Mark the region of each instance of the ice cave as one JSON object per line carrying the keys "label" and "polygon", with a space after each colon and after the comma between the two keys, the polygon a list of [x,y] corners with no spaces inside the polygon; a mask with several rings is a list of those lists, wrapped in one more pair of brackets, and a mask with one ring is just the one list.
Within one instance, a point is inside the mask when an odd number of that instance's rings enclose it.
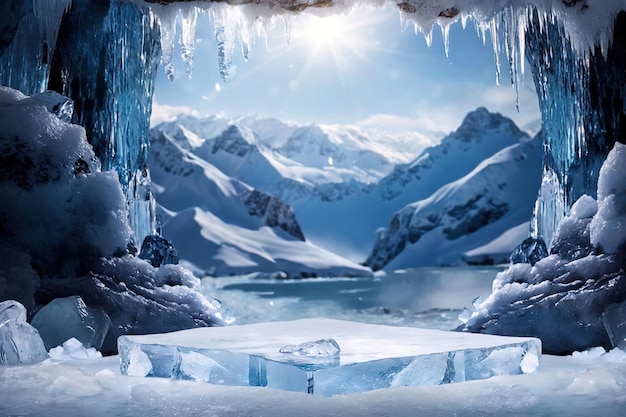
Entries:
{"label": "ice cave", "polygon": [[[55,307],[76,312],[67,322],[98,329],[90,345],[105,354],[116,354],[118,337],[128,334],[147,334],[230,324],[234,320],[218,299],[207,299],[199,292],[200,280],[180,265],[172,243],[159,236],[148,162],[150,118],[156,73],[163,69],[172,80],[174,44],[180,39],[183,60],[189,76],[193,67],[195,26],[207,15],[213,24],[221,78],[228,80],[230,62],[237,47],[245,55],[267,26],[279,18],[288,29],[295,13],[323,15],[345,13],[355,7],[396,6],[403,21],[428,38],[435,26],[441,28],[446,43],[449,24],[475,25],[478,35],[492,40],[498,79],[508,72],[516,88],[526,72],[531,74],[538,94],[543,126],[543,172],[527,242],[514,254],[515,262],[496,276],[491,295],[474,303],[456,331],[540,339],[543,353],[563,355],[599,346],[609,349],[620,344],[619,328],[626,318],[618,304],[626,302],[624,267],[626,251],[626,0],[553,0],[267,0],[247,1],[121,0],[4,0],[0,6],[0,190],[0,301],[11,300],[0,313],[0,363],[32,363],[46,358],[46,350],[25,326],[45,322]],[[303,234],[286,226],[291,212],[280,205],[272,207],[280,220],[272,220],[294,236]],[[256,194],[248,200],[254,207],[271,205],[269,196]],[[23,333],[9,348],[10,331]],[[187,352],[184,360],[194,360],[193,352]],[[509,62],[498,62],[503,51]],[[112,376],[100,374],[106,385]],[[63,299],[65,308],[52,304]]]}

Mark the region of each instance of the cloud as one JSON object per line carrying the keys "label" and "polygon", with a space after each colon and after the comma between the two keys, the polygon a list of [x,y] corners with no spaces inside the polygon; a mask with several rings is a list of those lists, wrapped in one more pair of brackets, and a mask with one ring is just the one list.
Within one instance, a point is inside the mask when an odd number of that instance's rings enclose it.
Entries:
{"label": "cloud", "polygon": [[175,106],[163,104],[158,103],[155,98],[152,105],[152,113],[150,121],[150,126],[154,126],[160,123],[174,120],[178,115],[183,114],[189,114],[197,116],[199,115],[197,111],[190,107],[186,106]]}

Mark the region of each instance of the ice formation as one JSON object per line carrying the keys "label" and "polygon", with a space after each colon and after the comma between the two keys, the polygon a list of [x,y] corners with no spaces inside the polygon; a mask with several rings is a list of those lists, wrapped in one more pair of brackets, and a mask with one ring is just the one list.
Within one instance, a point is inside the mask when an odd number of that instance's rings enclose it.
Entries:
{"label": "ice formation", "polygon": [[81,341],[75,338],[70,338],[60,345],[50,349],[49,354],[50,358],[54,361],[83,360],[96,360],[102,358],[101,353],[92,347],[85,347]]}
{"label": "ice formation", "polygon": [[535,266],[535,263],[548,255],[548,252],[545,243],[541,238],[535,238],[529,237],[516,247],[510,257],[510,261],[512,264],[521,263],[528,263]]}
{"label": "ice formation", "polygon": [[[79,295],[90,308],[104,310],[112,321],[106,336],[99,334],[96,338],[106,354],[116,350],[116,337],[127,332],[157,332],[225,323],[220,306],[207,300],[199,292],[199,280],[189,272],[175,265],[163,265],[158,269],[131,254],[136,251],[128,221],[128,211],[116,171],[102,172],[98,160],[85,138],[85,130],[79,126],[65,123],[43,105],[36,96],[30,98],[13,89],[0,86],[0,150],[0,193],[3,203],[0,207],[0,252],[4,256],[0,268],[0,301],[16,297],[25,302],[32,315],[37,304],[41,307],[58,298]],[[75,312],[80,316],[84,313],[82,304],[78,303]],[[92,326],[87,319],[84,324],[76,324],[75,331],[82,326]],[[54,316],[63,315],[62,311],[51,314],[50,321],[56,321]],[[41,321],[50,312],[42,311]]]}
{"label": "ice formation", "polygon": [[341,350],[337,342],[333,339],[321,339],[315,341],[302,343],[297,345],[287,345],[278,350],[282,353],[288,353],[306,356],[330,356],[339,354]]}
{"label": "ice formation", "polygon": [[47,354],[42,340],[37,330],[26,322],[26,308],[16,301],[9,300],[0,302],[0,365],[11,365],[37,363],[47,358]]}
{"label": "ice formation", "polygon": [[172,243],[167,239],[157,234],[146,236],[143,242],[140,250],[139,257],[146,260],[151,263],[152,266],[157,267],[167,264],[178,264],[179,260],[178,254]]}
{"label": "ice formation", "polygon": [[102,310],[93,309],[87,306],[79,295],[63,298],[58,298],[53,300],[38,311],[30,323],[38,330],[47,350],[61,345],[66,341],[73,338],[77,340],[87,348],[93,348],[100,350],[110,326],[110,320],[107,314]]}
{"label": "ice formation", "polygon": [[[541,353],[541,344],[538,339],[500,337],[421,329],[384,326],[328,319],[306,319],[287,322],[264,323],[211,329],[207,331],[196,329],[167,334],[143,336],[123,336],[118,340],[122,374],[134,376],[149,376],[179,379],[188,379],[222,385],[261,386],[326,396],[359,392],[393,386],[437,385],[470,380],[486,379],[492,376],[532,373],[538,369]],[[290,340],[319,339],[298,345],[286,345]]]}
{"label": "ice formation", "polygon": [[612,345],[626,352],[626,302],[611,304],[602,314],[602,319],[610,339]]}
{"label": "ice formation", "polygon": [[[613,303],[623,303],[626,298],[626,279],[624,275],[625,262],[621,210],[616,208],[624,194],[622,179],[626,177],[626,145],[617,142],[601,168],[597,193],[600,199],[597,205],[591,197],[584,195],[573,205],[568,216],[561,222],[554,240],[556,244],[551,255],[540,260],[533,266],[527,263],[516,264],[498,274],[493,284],[493,293],[486,299],[477,305],[472,315],[459,329],[497,334],[532,335],[541,338],[544,352],[562,354],[584,349],[593,346],[611,347],[611,341],[603,323],[603,316]],[[610,329],[618,329],[619,323],[611,321]]]}

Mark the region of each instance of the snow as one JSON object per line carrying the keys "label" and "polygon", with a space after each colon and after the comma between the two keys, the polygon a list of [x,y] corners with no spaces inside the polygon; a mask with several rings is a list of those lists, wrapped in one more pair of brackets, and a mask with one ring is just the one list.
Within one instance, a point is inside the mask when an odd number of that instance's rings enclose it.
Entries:
{"label": "snow", "polygon": [[50,349],[49,353],[50,359],[54,362],[77,360],[96,360],[102,358],[101,353],[92,347],[86,347],[77,338],[70,338],[61,345]]}
{"label": "snow", "polygon": [[520,242],[527,238],[530,226],[529,222],[525,222],[506,231],[487,244],[471,250],[463,254],[463,259],[467,262],[478,262],[482,260],[483,264],[486,259],[494,259],[490,262],[494,264],[508,262],[508,259],[513,250]]}
{"label": "snow", "polygon": [[[258,189],[275,194],[290,204],[307,240],[355,262],[363,262],[375,239],[375,233],[396,211],[417,200],[428,198],[440,188],[470,173],[479,165],[507,146],[529,142],[522,151],[510,152],[508,161],[499,161],[505,166],[521,164],[527,172],[540,170],[530,167],[540,163],[539,137],[531,141],[511,120],[482,108],[468,114],[462,125],[439,144],[429,148],[413,159],[410,154],[401,156],[391,147],[395,139],[379,133],[375,136],[350,126],[322,125],[299,126],[275,120],[248,116],[233,121],[214,116],[203,118],[182,115],[176,121],[159,125],[153,129],[153,136],[163,132],[179,150],[178,154],[191,153],[184,158],[210,168],[224,182],[236,179]],[[529,219],[536,194],[533,176],[516,175],[515,200],[510,218],[453,248],[446,249],[450,254],[449,259],[437,259],[426,249],[416,250],[424,255],[414,258],[413,264],[394,267],[461,262],[463,252],[485,244],[506,230]],[[233,209],[223,210],[233,202],[201,201],[210,192],[191,175],[173,180],[163,178],[162,167],[151,164],[157,192],[156,199],[165,208],[180,211],[185,205],[199,207],[234,225],[244,225],[231,215],[227,218],[223,212],[234,213]],[[478,181],[467,181],[463,194],[481,193],[481,189],[471,189]],[[199,254],[196,250],[187,260],[195,263]],[[165,153],[153,143],[153,152]],[[490,187],[484,180],[478,188]],[[231,254],[233,249],[223,249]],[[423,245],[427,249],[435,246]]]}
{"label": "snow", "polygon": [[468,174],[441,187],[429,197],[406,206],[394,214],[388,226],[380,231],[366,263],[375,270],[383,268],[390,270],[431,264],[446,265],[461,263],[463,253],[492,241],[494,237],[529,218],[532,212],[532,202],[537,193],[541,160],[540,155],[541,147],[538,138],[507,147],[481,162]]}
{"label": "snow", "polygon": [[626,242],[626,183],[624,179],[626,175],[626,145],[617,142],[609,154],[600,171],[598,182],[598,213],[590,223],[590,237],[593,245],[601,248],[608,253],[616,253],[620,245]]}
{"label": "snow", "polygon": [[533,374],[494,377],[484,380],[437,386],[396,387],[354,394],[323,397],[260,387],[236,387],[158,378],[127,377],[121,375],[118,355],[90,361],[43,362],[37,365],[0,367],[0,391],[4,393],[0,406],[0,414],[30,416],[42,415],[141,416],[169,415],[188,416],[257,416],[266,415],[291,417],[340,415],[346,417],[413,416],[417,414],[433,416],[500,416],[504,414],[515,416],[563,415],[583,417],[590,415],[621,416],[626,403],[623,382],[626,378],[626,353],[616,349],[606,353],[601,347],[563,357],[543,355],[539,369]]}
{"label": "snow", "polygon": [[[164,236],[171,240],[182,258],[194,265],[194,269],[214,275],[242,274],[252,272],[271,272],[284,271],[293,276],[313,273],[319,275],[369,275],[368,269],[307,241],[301,241],[297,220],[286,203],[254,189],[237,179],[229,177],[213,165],[193,154],[191,150],[180,145],[181,140],[175,140],[165,133],[153,131],[152,150],[150,161],[153,180],[159,186],[155,188],[156,200],[162,208]],[[240,148],[236,145],[251,143],[235,139],[227,141],[233,145],[232,152],[236,154]],[[267,210],[263,211],[260,206],[265,199],[261,197],[268,197]],[[262,171],[255,176],[264,177]],[[233,155],[221,153],[220,157]]]}

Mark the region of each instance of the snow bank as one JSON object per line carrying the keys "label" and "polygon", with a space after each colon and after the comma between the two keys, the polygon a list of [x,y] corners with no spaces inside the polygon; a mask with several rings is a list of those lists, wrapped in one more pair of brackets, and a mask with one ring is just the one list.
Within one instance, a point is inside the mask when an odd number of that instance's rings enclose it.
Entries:
{"label": "snow bank", "polygon": [[[38,96],[29,98],[15,90],[0,86],[0,202],[0,283],[0,300],[19,298],[33,313],[36,298],[40,306],[62,297],[81,296],[86,306],[106,311],[111,320],[111,326],[106,336],[100,335],[98,345],[104,340],[102,352],[115,353],[117,336],[128,332],[149,333],[177,330],[193,327],[223,324],[232,320],[221,313],[219,302],[208,301],[200,292],[200,281],[181,267],[170,265],[155,268],[147,262],[131,255],[136,249],[132,243],[126,203],[115,171],[101,172],[100,165],[85,137],[85,131],[82,127],[65,123],[47,109]],[[76,332],[68,332],[64,337],[80,337]],[[79,308],[88,317],[91,310]]]}
{"label": "snow bank", "polygon": [[617,142],[614,148],[609,154],[600,172],[598,183],[598,215],[591,221],[590,228],[591,243],[596,247],[600,247],[608,253],[616,253],[621,244],[626,243],[626,180],[626,145]]}
{"label": "snow bank", "polygon": [[6,244],[30,255],[35,269],[51,273],[63,270],[70,258],[74,262],[86,262],[101,256],[110,256],[117,252],[124,251],[131,237],[131,232],[126,219],[126,206],[116,174],[112,172],[99,172],[100,165],[85,137],[85,132],[82,127],[65,123],[45,108],[42,104],[6,87],[0,87],[0,119],[4,121],[0,127],[0,195],[4,201],[0,208],[0,228],[4,231],[2,239]]}
{"label": "snow bank", "polygon": [[486,380],[427,387],[398,387],[357,394],[322,397],[258,387],[230,387],[187,381],[175,381],[167,379],[126,377],[119,374],[119,356],[86,362],[73,361],[4,368],[0,373],[0,391],[3,395],[0,405],[0,414],[25,416],[68,415],[152,417],[156,415],[181,416],[250,416],[303,417],[339,415],[343,417],[424,416],[442,417],[447,416],[580,416],[601,415],[607,417],[622,417],[626,400],[623,384],[626,379],[626,362],[623,352],[597,349],[566,357],[543,356],[541,366],[535,374],[494,377]]}
{"label": "snow bank", "polygon": [[621,248],[626,241],[624,211],[625,203],[623,179],[626,162],[626,146],[618,142],[607,158],[601,170],[599,178],[597,212],[595,202],[591,197],[583,196],[573,205],[569,215],[561,222],[551,250],[551,255],[539,261],[533,266],[526,264],[517,264],[498,274],[493,284],[493,294],[477,306],[470,320],[460,328],[466,331],[478,331],[487,333],[538,337],[543,341],[544,352],[561,354],[596,346],[611,347],[611,342],[602,322],[602,313],[612,304],[626,301],[626,279],[624,275],[626,256]]}

